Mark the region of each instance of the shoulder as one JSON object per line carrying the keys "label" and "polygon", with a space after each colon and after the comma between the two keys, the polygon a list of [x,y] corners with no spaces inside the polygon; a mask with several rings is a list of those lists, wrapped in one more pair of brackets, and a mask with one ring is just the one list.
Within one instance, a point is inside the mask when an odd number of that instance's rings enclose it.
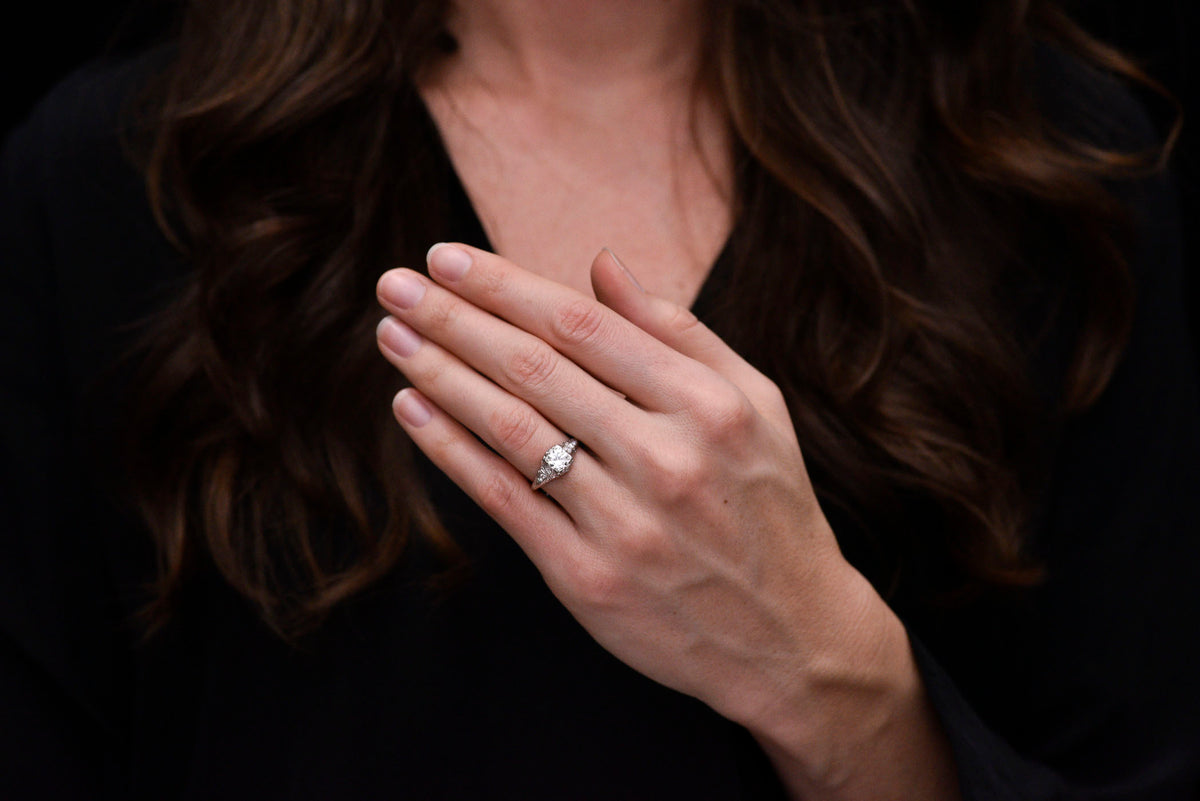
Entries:
{"label": "shoulder", "polygon": [[62,340],[66,365],[78,379],[85,374],[105,339],[101,332],[117,330],[144,313],[150,299],[179,275],[179,261],[156,225],[147,199],[143,177],[128,148],[146,118],[138,114],[136,105],[144,89],[169,63],[170,51],[159,47],[122,61],[95,61],[72,74],[46,95],[6,140],[0,164],[0,289],[4,303],[21,305],[35,312],[42,326],[54,326],[54,338]]}
{"label": "shoulder", "polygon": [[11,132],[3,147],[3,204],[11,213],[36,216],[52,238],[60,226],[78,227],[101,222],[107,216],[145,205],[141,178],[127,147],[146,117],[136,112],[136,103],[143,89],[167,65],[167,50],[158,48],[121,61],[103,60],[90,63],[67,77],[38,103],[24,121]]}
{"label": "shoulder", "polygon": [[99,60],[85,65],[54,87],[10,134],[3,146],[3,203],[11,212],[37,216],[52,236],[57,225],[84,225],[102,221],[106,217],[146,206],[140,170],[136,167],[129,146],[139,136],[149,131],[149,115],[138,105],[145,89],[168,65],[172,50],[161,46],[122,60]]}
{"label": "shoulder", "polygon": [[140,91],[168,65],[171,53],[170,48],[160,47],[120,60],[104,59],[90,62],[69,75],[40,100],[24,121],[13,130],[5,146],[6,158],[27,162],[39,157],[50,175],[58,168],[75,165],[82,157],[110,152],[137,123],[132,107]]}

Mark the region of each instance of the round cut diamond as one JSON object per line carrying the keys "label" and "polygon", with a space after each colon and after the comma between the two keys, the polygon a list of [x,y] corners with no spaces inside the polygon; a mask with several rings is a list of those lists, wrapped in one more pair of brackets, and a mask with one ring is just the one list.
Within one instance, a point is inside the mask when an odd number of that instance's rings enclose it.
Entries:
{"label": "round cut diamond", "polygon": [[571,467],[574,453],[578,445],[578,441],[572,438],[561,444],[552,446],[544,454],[535,478],[531,485],[534,490],[539,489],[548,482],[558,478],[567,473]]}
{"label": "round cut diamond", "polygon": [[566,469],[570,465],[573,455],[560,445],[554,445],[545,453],[543,461],[545,465],[556,473],[560,473]]}

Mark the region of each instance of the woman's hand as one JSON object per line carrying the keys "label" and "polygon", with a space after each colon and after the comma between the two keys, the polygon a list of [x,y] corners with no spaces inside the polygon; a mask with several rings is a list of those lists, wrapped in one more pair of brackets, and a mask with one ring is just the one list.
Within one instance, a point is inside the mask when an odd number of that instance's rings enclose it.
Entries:
{"label": "woman's hand", "polygon": [[[429,252],[429,278],[408,270],[390,270],[378,283],[379,300],[392,315],[379,324],[380,350],[412,383],[393,403],[397,418],[419,447],[514,538],[538,567],[551,590],[600,644],[642,674],[699,699],[756,734],[796,789],[850,781],[860,755],[898,722],[895,713],[922,696],[902,627],[862,577],[845,562],[816,500],[783,398],[776,386],[737,355],[686,310],[641,292],[610,253],[603,251],[592,266],[592,284],[603,303],[526,271],[493,254],[460,245],[440,245]],[[569,473],[536,492],[529,486],[547,449],[570,435],[581,441]]]}

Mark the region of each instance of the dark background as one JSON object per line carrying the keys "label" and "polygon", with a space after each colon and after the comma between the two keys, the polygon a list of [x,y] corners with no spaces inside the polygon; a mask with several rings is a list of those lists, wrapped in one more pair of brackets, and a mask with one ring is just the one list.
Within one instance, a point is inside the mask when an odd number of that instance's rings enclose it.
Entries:
{"label": "dark background", "polygon": [[[1196,56],[1189,56],[1190,39],[1200,33],[1200,3],[1195,0],[1067,0],[1068,9],[1093,33],[1128,52],[1175,95],[1183,105],[1186,124],[1172,165],[1180,192],[1185,244],[1189,255],[1188,292],[1193,341],[1200,354],[1200,270],[1196,266],[1200,252],[1200,233],[1194,223],[1200,214],[1200,137],[1197,133],[1200,104]],[[7,86],[0,133],[20,121],[40,96],[77,65],[102,54],[117,54],[142,47],[169,31],[176,0],[95,0],[80,4],[22,3],[25,20],[20,25],[11,16],[0,34],[0,57]],[[1148,97],[1147,106],[1158,127],[1166,132],[1172,122],[1173,110],[1164,103]]]}

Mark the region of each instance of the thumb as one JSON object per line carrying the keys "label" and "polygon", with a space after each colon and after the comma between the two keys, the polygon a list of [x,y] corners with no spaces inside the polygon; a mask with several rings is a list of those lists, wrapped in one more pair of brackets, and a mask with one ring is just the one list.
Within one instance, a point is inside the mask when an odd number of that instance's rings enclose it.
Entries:
{"label": "thumb", "polygon": [[594,259],[591,268],[591,281],[597,300],[673,349],[708,366],[749,394],[766,379],[697,318],[689,309],[644,291],[635,278],[611,250],[605,247]]}

